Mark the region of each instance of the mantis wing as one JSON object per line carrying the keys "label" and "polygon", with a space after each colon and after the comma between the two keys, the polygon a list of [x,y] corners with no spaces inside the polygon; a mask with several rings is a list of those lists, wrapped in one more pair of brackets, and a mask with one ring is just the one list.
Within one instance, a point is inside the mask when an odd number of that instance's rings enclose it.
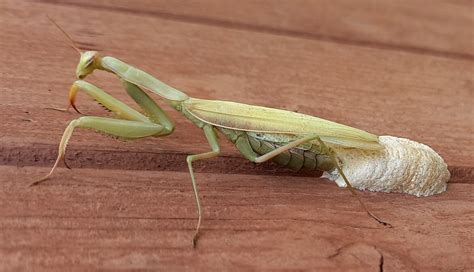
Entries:
{"label": "mantis wing", "polygon": [[192,115],[203,122],[211,124],[215,126],[236,130],[277,134],[305,135],[312,134],[316,134],[324,141],[328,143],[351,148],[357,148],[369,150],[375,150],[382,149],[377,136],[359,129],[337,123],[320,118],[299,113],[282,110],[226,101],[208,100],[190,98],[184,102],[185,109]]}

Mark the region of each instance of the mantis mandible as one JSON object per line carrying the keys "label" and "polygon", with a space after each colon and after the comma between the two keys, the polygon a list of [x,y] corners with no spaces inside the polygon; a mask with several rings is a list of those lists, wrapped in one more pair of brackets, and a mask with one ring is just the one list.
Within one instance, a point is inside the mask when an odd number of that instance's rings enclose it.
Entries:
{"label": "mantis mandible", "polygon": [[[77,80],[72,85],[69,92],[69,105],[79,112],[75,105],[75,97],[79,91],[86,93],[109,110],[115,113],[117,118],[109,118],[93,116],[83,116],[70,122],[65,130],[60,143],[57,159],[49,174],[30,185],[37,185],[49,179],[60,162],[64,161],[67,144],[76,128],[87,128],[125,139],[133,139],[168,136],[174,129],[173,123],[167,115],[144,90],[158,95],[169,105],[202,130],[210,147],[210,152],[186,156],[197,209],[197,224],[191,243],[196,246],[202,221],[202,210],[198,189],[193,170],[193,162],[217,157],[220,153],[217,133],[224,135],[240,152],[248,160],[257,163],[273,160],[279,164],[297,170],[304,169],[318,169],[327,172],[326,176],[335,180],[341,186],[346,186],[357,199],[367,214],[381,224],[391,226],[370,212],[358,195],[346,176],[341,164],[355,156],[364,157],[356,152],[372,155],[368,164],[375,164],[386,159],[398,159],[385,151],[396,145],[389,142],[393,139],[380,137],[362,130],[304,114],[277,109],[224,101],[193,98],[153,77],[149,74],[116,58],[102,55],[95,51],[81,51],[66,32],[53,21],[71,42],[71,46],[80,53],[80,59],[76,69]],[[446,169],[434,162],[429,163],[441,169],[435,178],[442,181],[431,184],[432,176],[427,177],[428,181],[411,179],[408,183],[398,183],[393,187],[382,184],[382,188],[369,186],[359,181],[358,188],[380,191],[393,191],[410,193],[420,195],[427,195],[444,191],[446,182]],[[126,91],[145,113],[140,113],[84,79],[95,70],[100,70],[115,74],[122,83]],[[415,154],[414,160],[417,160],[421,147],[406,147],[405,139],[399,139],[401,148],[406,149],[408,154]],[[419,179],[420,173],[401,170]],[[384,171],[394,174],[397,170],[388,167]],[[423,149],[423,155],[436,156]],[[409,179],[410,177],[403,176],[399,179]],[[357,174],[352,176],[357,180]],[[343,154],[350,154],[347,158]]]}

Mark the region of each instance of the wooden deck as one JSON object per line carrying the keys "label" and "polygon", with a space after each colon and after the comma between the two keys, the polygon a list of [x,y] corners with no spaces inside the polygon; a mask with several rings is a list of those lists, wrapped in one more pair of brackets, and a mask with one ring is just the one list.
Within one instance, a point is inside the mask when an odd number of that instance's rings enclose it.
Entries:
{"label": "wooden deck", "polygon": [[[242,1],[220,0],[198,1],[53,1],[0,1],[0,271],[177,270],[206,270],[433,271],[462,271],[474,268],[473,143],[473,78],[474,66],[473,29],[474,23],[473,4],[469,1],[349,1]],[[192,188],[185,161],[185,155],[209,150],[201,131],[174,112],[169,113],[176,123],[176,132],[169,137],[122,142],[88,131],[76,131],[68,149],[67,159],[73,170],[60,168],[49,182],[35,188],[27,187],[31,181],[46,174],[56,158],[57,146],[67,122],[80,115],[44,109],[66,105],[68,88],[75,79],[75,66],[79,58],[59,31],[48,21],[46,14],[55,19],[84,50],[99,50],[148,71],[162,80],[194,97],[235,101],[298,111],[364,129],[380,135],[396,135],[429,144],[445,158],[453,175],[447,193],[422,199],[407,195],[363,192],[362,196],[371,209],[393,225],[392,229],[383,228],[368,218],[348,191],[318,177],[318,173],[294,173],[271,164],[256,166],[245,160],[228,144],[222,141],[223,156],[196,165],[204,212],[203,232],[197,248],[192,250],[190,242],[196,221]],[[114,76],[98,72],[87,78],[119,99],[131,102]],[[76,104],[86,115],[107,115],[100,106],[81,94]]]}

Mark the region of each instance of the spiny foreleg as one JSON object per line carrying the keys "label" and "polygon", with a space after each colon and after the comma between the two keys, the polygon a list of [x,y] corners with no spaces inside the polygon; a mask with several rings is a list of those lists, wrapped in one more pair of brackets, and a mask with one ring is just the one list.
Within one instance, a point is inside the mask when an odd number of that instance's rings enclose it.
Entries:
{"label": "spiny foreleg", "polygon": [[[134,139],[155,136],[167,135],[173,131],[173,125],[166,115],[158,117],[154,115],[162,110],[140,89],[130,84],[125,84],[128,93],[132,95],[133,99],[152,116],[151,119],[133,109],[124,103],[116,99],[97,87],[85,81],[77,80],[71,87],[69,96],[71,105],[75,107],[74,102],[76,94],[79,90],[83,91],[105,107],[116,114],[119,119],[90,116],[85,116],[71,121],[63,134],[59,147],[58,156],[54,165],[49,174],[43,178],[32,183],[31,186],[40,184],[45,181],[50,177],[61,160],[64,160],[67,145],[72,135],[75,128],[87,128],[102,132],[106,134],[125,139]],[[165,125],[158,123],[160,121],[164,121]]]}

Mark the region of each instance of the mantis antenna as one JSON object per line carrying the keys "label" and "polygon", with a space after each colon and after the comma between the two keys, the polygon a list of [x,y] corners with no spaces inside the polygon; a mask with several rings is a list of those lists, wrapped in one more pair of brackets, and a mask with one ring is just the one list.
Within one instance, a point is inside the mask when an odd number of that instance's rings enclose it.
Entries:
{"label": "mantis antenna", "polygon": [[[82,52],[71,37],[61,26],[48,15],[45,16],[63,33],[70,42],[70,46],[81,55],[83,54]],[[46,107],[45,109],[55,110],[63,112],[67,112],[70,106],[70,104],[68,104],[66,108],[62,109],[64,108]],[[82,113],[75,107],[74,108],[78,113]],[[69,168],[67,165],[66,166]]]}
{"label": "mantis antenna", "polygon": [[66,31],[61,27],[48,15],[46,15],[49,20],[65,35],[70,42],[70,46],[74,49],[80,54],[82,54],[82,52],[78,47],[74,41]]}

